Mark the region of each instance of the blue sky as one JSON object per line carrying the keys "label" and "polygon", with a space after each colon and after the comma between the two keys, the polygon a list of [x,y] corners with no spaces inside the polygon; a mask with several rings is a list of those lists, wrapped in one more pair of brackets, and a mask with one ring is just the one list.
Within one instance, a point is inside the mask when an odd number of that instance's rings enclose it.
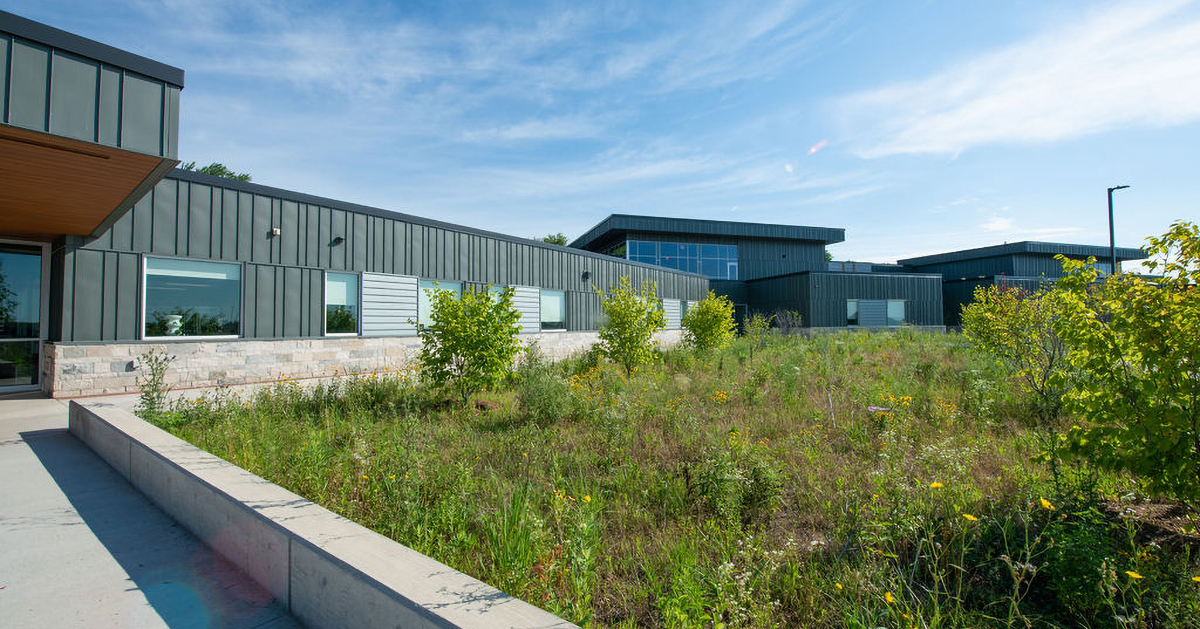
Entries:
{"label": "blue sky", "polygon": [[1021,239],[1108,244],[1105,187],[1133,185],[1117,194],[1117,244],[1135,247],[1176,220],[1200,217],[1200,2],[1139,0],[1130,2],[613,2],[595,3],[357,2],[141,0],[126,3],[6,0],[6,10],[186,69],[179,157],[250,172],[256,182],[523,236],[562,232],[573,238],[613,212],[844,227],[848,241],[830,248],[836,258],[878,261]]}

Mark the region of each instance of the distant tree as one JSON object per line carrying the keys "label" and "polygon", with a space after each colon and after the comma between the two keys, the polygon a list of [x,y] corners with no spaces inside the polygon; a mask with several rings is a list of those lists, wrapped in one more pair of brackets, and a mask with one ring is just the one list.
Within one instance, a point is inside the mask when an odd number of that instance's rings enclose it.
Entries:
{"label": "distant tree", "polygon": [[828,262],[833,260],[833,257],[831,253],[827,250],[824,251],[825,259]]}
{"label": "distant tree", "polygon": [[540,239],[544,242],[562,246],[567,246],[568,242],[567,236],[560,232],[559,233],[548,235]]}
{"label": "distant tree", "polygon": [[220,163],[214,162],[202,167],[197,168],[195,160],[181,166],[182,170],[192,171],[219,177],[245,182],[251,181],[251,175],[248,173],[237,173]]}
{"label": "distant tree", "polygon": [[656,284],[651,281],[644,282],[640,290],[635,291],[627,277],[622,276],[617,287],[610,287],[610,292],[605,294],[597,289],[606,321],[600,326],[599,333],[601,352],[623,367],[627,374],[639,365],[652,359],[655,345],[654,334],[665,328],[665,316],[657,300]]}

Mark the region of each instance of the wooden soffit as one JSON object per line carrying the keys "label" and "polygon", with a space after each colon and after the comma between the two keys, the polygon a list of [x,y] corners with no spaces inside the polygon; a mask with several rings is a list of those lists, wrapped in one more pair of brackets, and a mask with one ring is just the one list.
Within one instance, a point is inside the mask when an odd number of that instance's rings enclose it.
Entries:
{"label": "wooden soffit", "polygon": [[0,124],[0,236],[50,240],[62,235],[96,236],[102,233],[176,165],[178,161],[128,151]]}

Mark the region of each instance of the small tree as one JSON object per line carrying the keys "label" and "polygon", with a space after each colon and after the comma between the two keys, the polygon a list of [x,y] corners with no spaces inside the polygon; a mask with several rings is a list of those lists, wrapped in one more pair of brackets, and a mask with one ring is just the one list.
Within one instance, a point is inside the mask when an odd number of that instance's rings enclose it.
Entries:
{"label": "small tree", "polygon": [[182,170],[193,171],[214,176],[232,179],[238,181],[247,182],[251,181],[251,175],[248,173],[238,173],[230,169],[223,164],[216,162],[197,168],[195,160],[181,166]]}
{"label": "small tree", "polygon": [[422,342],[420,357],[423,375],[439,386],[453,390],[458,396],[463,406],[467,405],[471,396],[479,391],[492,389],[510,373],[520,349],[518,339],[520,314],[512,305],[512,288],[494,296],[487,291],[470,290],[458,298],[452,290],[431,289],[431,323],[418,331]]}
{"label": "small tree", "polygon": [[734,316],[734,307],[726,295],[717,296],[711,289],[705,298],[691,305],[682,320],[684,343],[703,351],[709,351],[722,348],[732,340],[736,327]]}
{"label": "small tree", "polygon": [[548,235],[540,239],[544,242],[557,245],[564,246],[568,245],[568,240],[565,234],[559,232],[559,233]]}
{"label": "small tree", "polygon": [[1062,259],[1066,276],[1058,282],[1063,296],[1063,315],[1054,328],[1070,346],[1069,360],[1080,376],[1066,395],[1067,406],[1088,421],[1085,426],[1072,429],[1072,449],[1107,468],[1130,471],[1149,481],[1154,488],[1170,492],[1195,506],[1200,497],[1200,228],[1190,222],[1176,222],[1162,238],[1149,238],[1147,268],[1164,276],[1151,278],[1121,273],[1104,279],[1093,264]]}
{"label": "small tree", "polygon": [[1062,301],[1059,292],[1047,289],[1033,291],[992,285],[976,287],[973,301],[962,309],[963,333],[980,349],[998,358],[1020,377],[1024,386],[1034,397],[1034,410],[1042,422],[1057,417],[1061,411],[1068,364],[1066,360],[1067,347],[1053,325],[1062,316]]}
{"label": "small tree", "polygon": [[623,367],[628,375],[636,366],[651,361],[655,347],[654,334],[665,328],[665,318],[657,299],[656,284],[652,281],[645,281],[638,292],[633,289],[628,278],[623,276],[615,288],[611,287],[609,293],[605,294],[597,289],[606,321],[600,326],[599,333],[601,351],[609,358]]}
{"label": "small tree", "polygon": [[749,357],[753,360],[755,351],[762,346],[769,331],[772,322],[775,318],[774,314],[767,316],[755,311],[749,317],[744,328],[743,335],[748,339],[751,353]]}

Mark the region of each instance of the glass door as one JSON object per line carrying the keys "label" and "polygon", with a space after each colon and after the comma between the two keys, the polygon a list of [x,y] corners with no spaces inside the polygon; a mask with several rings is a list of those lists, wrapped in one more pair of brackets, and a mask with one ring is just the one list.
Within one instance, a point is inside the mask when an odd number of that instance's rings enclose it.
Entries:
{"label": "glass door", "polygon": [[0,243],[0,391],[33,387],[39,384],[42,329],[41,325],[43,253],[42,247]]}

